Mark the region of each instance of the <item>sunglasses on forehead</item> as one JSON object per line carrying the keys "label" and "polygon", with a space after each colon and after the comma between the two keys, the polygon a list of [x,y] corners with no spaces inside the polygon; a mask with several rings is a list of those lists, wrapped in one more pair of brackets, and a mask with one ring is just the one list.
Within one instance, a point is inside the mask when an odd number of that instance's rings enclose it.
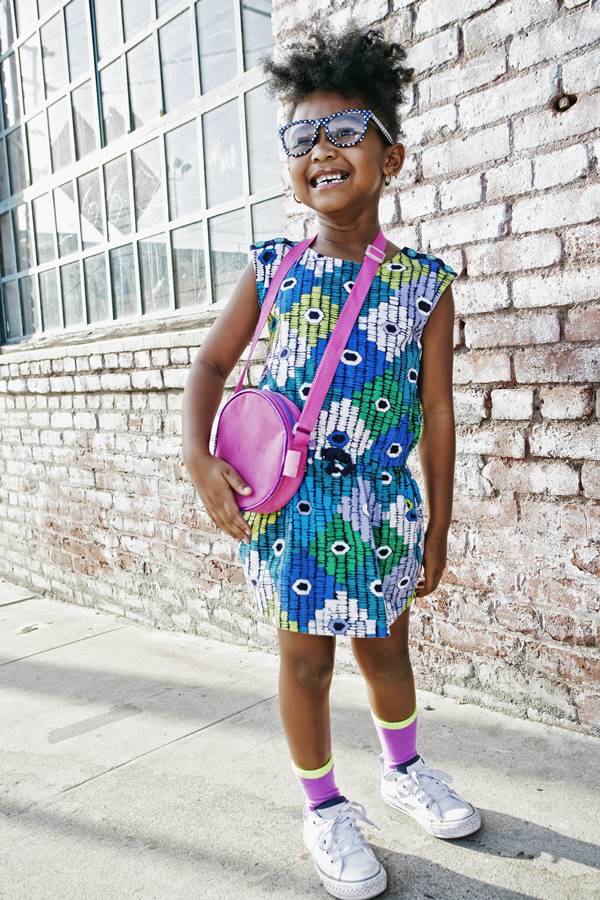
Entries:
{"label": "sunglasses on forehead", "polygon": [[283,125],[277,130],[284,150],[287,155],[297,157],[307,154],[312,148],[316,142],[320,126],[323,125],[328,138],[335,146],[342,147],[352,146],[362,141],[365,136],[369,120],[373,120],[390,144],[394,142],[389,132],[373,112],[368,109],[358,109],[354,108],[343,110],[322,118],[297,120]]}

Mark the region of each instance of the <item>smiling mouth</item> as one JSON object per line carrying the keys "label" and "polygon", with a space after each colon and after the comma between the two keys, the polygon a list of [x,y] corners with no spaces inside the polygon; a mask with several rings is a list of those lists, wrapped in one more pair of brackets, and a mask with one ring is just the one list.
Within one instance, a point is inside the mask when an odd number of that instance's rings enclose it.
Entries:
{"label": "smiling mouth", "polygon": [[345,172],[341,172],[334,175],[323,176],[319,176],[310,180],[310,185],[314,188],[319,188],[342,183],[349,177],[349,173]]}

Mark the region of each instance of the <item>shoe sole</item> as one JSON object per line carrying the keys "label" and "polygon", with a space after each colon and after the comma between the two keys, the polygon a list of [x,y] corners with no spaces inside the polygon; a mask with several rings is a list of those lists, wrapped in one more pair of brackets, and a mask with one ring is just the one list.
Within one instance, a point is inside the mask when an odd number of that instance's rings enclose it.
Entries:
{"label": "shoe sole", "polygon": [[477,831],[481,826],[481,819],[479,811],[475,809],[474,813],[462,820],[440,825],[436,825],[420,817],[413,809],[406,807],[398,801],[395,801],[381,792],[382,799],[391,807],[404,813],[412,818],[419,823],[424,830],[433,836],[445,839],[453,839],[467,836]]}
{"label": "shoe sole", "polygon": [[387,873],[380,862],[380,870],[369,879],[362,882],[344,883],[330,878],[320,870],[313,856],[309,846],[304,841],[304,845],[310,854],[316,871],[325,889],[333,896],[342,900],[367,900],[380,894],[387,889]]}

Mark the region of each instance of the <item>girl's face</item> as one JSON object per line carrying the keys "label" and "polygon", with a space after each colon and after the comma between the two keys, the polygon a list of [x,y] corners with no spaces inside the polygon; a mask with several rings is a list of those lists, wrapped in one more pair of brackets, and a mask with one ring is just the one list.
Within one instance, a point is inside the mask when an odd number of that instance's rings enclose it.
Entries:
{"label": "girl's face", "polygon": [[[319,129],[316,143],[305,156],[287,158],[293,189],[299,200],[318,213],[335,216],[338,212],[355,213],[371,207],[376,211],[385,176],[396,174],[400,171],[404,160],[404,148],[402,144],[389,144],[373,120],[369,120],[366,133],[362,141],[350,147],[338,147],[329,140],[322,125]],[[346,97],[336,93],[315,91],[302,100],[293,111],[292,120],[318,118],[349,108],[367,108],[365,101],[359,97]],[[337,170],[348,173],[345,180],[322,187],[314,185],[314,177],[322,170]]]}

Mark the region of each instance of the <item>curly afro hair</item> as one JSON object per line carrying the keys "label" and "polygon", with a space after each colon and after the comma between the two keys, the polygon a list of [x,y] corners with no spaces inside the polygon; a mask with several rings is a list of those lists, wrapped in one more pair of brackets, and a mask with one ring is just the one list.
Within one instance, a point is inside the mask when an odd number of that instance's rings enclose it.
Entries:
{"label": "curly afro hair", "polygon": [[357,96],[363,99],[382,121],[396,141],[401,134],[397,106],[404,102],[404,85],[410,81],[414,69],[402,65],[407,53],[400,44],[386,41],[380,28],[364,29],[352,22],[341,34],[334,34],[328,26],[319,26],[319,32],[310,32],[302,42],[293,42],[286,47],[287,59],[279,63],[265,56],[260,60],[263,70],[268,77],[267,92],[282,99],[288,106],[291,113],[298,103],[313,91],[334,92],[349,98]]}

